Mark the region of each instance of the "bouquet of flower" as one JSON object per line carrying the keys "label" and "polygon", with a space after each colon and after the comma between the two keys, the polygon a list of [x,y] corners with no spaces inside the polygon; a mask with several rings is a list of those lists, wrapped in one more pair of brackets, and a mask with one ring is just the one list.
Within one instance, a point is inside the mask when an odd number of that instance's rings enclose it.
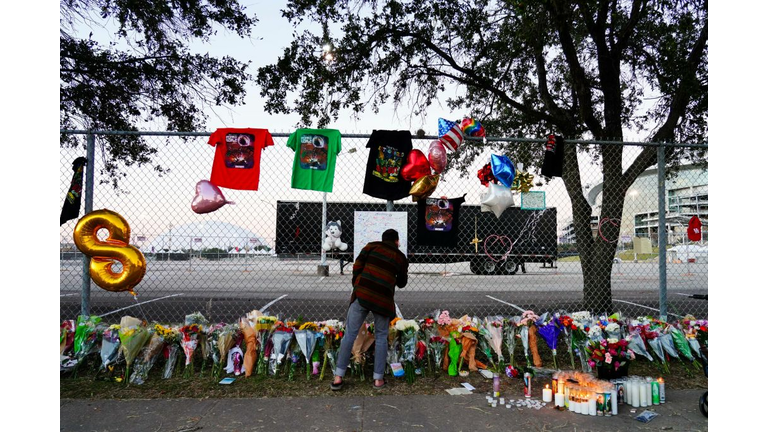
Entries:
{"label": "bouquet of flower", "polygon": [[651,329],[650,324],[646,323],[635,327],[638,328],[641,336],[646,343],[651,349],[651,353],[655,354],[660,359],[659,367],[664,373],[669,373],[669,369],[666,360],[666,356],[659,336],[659,332]]}
{"label": "bouquet of flower", "polygon": [[[540,358],[538,350],[538,344],[536,326],[536,322],[540,320],[540,317],[531,311],[529,310],[523,312],[519,325],[520,324],[528,327],[527,334],[528,339],[526,353],[530,351],[534,366],[541,367],[543,364]],[[530,366],[530,360],[529,363],[529,368]],[[528,358],[526,358],[527,362]],[[522,331],[521,336],[522,338]]]}
{"label": "bouquet of flower", "polygon": [[218,380],[220,377],[220,366],[222,362],[222,357],[218,348],[218,341],[224,328],[227,325],[223,323],[217,323],[217,324],[209,326],[207,330],[208,335],[207,340],[208,349],[213,363],[212,364],[211,376]]}
{"label": "bouquet of flower", "polygon": [[572,335],[574,324],[572,318],[565,314],[566,313],[562,313],[557,315],[557,319],[562,330],[561,334],[563,334],[565,339],[566,345],[568,347],[568,351],[571,363],[571,369],[575,371],[575,363],[573,354],[574,350],[573,345],[573,335]]}
{"label": "bouquet of flower", "polygon": [[155,324],[154,329],[154,333],[160,337],[161,337],[164,343],[164,356],[166,360],[162,376],[163,379],[168,379],[172,377],[181,349],[181,335],[176,327],[164,326],[160,324]]}
{"label": "bouquet of flower", "polygon": [[645,357],[650,361],[653,362],[653,358],[651,354],[647,350],[641,334],[640,329],[634,327],[629,333],[625,339],[628,343],[628,349],[630,349],[637,354],[641,355]]}
{"label": "bouquet of flower", "polygon": [[278,374],[278,368],[282,363],[288,353],[289,345],[293,337],[293,333],[292,329],[283,325],[282,323],[278,322],[272,335],[272,339],[273,349],[269,358],[269,374],[274,375]]}
{"label": "bouquet of flower", "polygon": [[402,353],[399,359],[403,366],[405,373],[406,381],[412,384],[415,380],[415,370],[417,334],[419,330],[419,326],[417,322],[413,320],[398,320],[395,325],[401,343]]}
{"label": "bouquet of flower", "polygon": [[[296,340],[292,339],[289,346],[290,360],[288,378],[289,382],[294,380],[295,370],[299,361],[301,357],[301,351]],[[291,326],[290,329],[295,329],[297,326]]]}
{"label": "bouquet of flower", "polygon": [[74,340],[75,324],[74,320],[66,320],[61,323],[60,329],[60,356],[64,357],[66,352],[73,348]]}
{"label": "bouquet of flower", "polygon": [[275,325],[277,321],[277,317],[271,316],[259,316],[256,320],[255,329],[258,333],[259,348],[261,351],[258,359],[257,372],[258,374],[263,375],[267,373],[267,368],[272,349],[272,344],[271,340]]}
{"label": "bouquet of flower", "polygon": [[605,326],[604,331],[608,339],[616,339],[618,340],[623,338],[622,336],[621,327],[619,323],[615,321],[611,321]]}
{"label": "bouquet of flower", "polygon": [[429,357],[430,361],[434,361],[432,368],[434,374],[437,375],[444,357],[446,349],[448,345],[448,341],[440,336],[432,336],[429,340],[427,345]]}
{"label": "bouquet of flower", "polygon": [[258,356],[257,347],[257,334],[255,329],[251,325],[249,320],[242,317],[239,321],[239,328],[243,335],[246,346],[246,351],[243,360],[243,366],[245,370],[245,374],[246,378],[251,376]]}
{"label": "bouquet of flower", "polygon": [[450,334],[448,352],[448,354],[450,361],[448,368],[448,372],[449,376],[454,376],[458,375],[459,368],[458,365],[460,358],[462,350],[462,343],[461,341],[462,337],[460,333],[455,331]]}
{"label": "bouquet of flower", "polygon": [[672,339],[676,349],[683,356],[690,361],[691,361],[695,369],[700,369],[701,365],[693,356],[691,348],[685,335],[680,329],[673,325],[669,325],[667,329],[667,333]]}
{"label": "bouquet of flower", "polygon": [[198,345],[198,336],[202,331],[202,325],[195,323],[184,325],[179,330],[181,337],[181,346],[185,355],[185,366],[183,376],[183,378],[191,378],[194,372],[194,363],[193,361],[194,353]]}
{"label": "bouquet of flower", "polygon": [[101,368],[105,370],[111,370],[118,357],[120,350],[119,325],[116,324],[106,328],[102,334],[102,342],[100,352],[101,359],[102,361]]}
{"label": "bouquet of flower", "polygon": [[375,337],[372,324],[368,324],[364,322],[358,332],[351,351],[352,361],[352,370],[353,374],[357,374],[361,381],[364,380],[364,367],[366,358],[365,354],[375,341]]}
{"label": "bouquet of flower", "polygon": [[151,334],[142,321],[134,317],[126,316],[121,319],[119,332],[119,336],[121,343],[121,349],[126,361],[126,366],[125,379],[127,384],[130,374],[130,369],[135,358],[150,338]]}
{"label": "bouquet of flower", "polygon": [[82,315],[77,317],[76,327],[74,335],[73,350],[77,363],[75,367],[75,376],[86,355],[88,355],[94,347],[97,341],[99,334],[96,327],[101,320],[101,318],[93,316],[87,317]]}
{"label": "bouquet of flower", "polygon": [[557,344],[558,338],[562,330],[559,319],[553,318],[547,321],[546,324],[537,322],[538,332],[546,342],[547,346],[551,349],[553,356],[553,360],[555,369],[558,369],[557,360]]}
{"label": "bouquet of flower", "polygon": [[326,365],[329,361],[332,373],[335,373],[338,351],[344,333],[343,322],[336,320],[328,320],[322,323],[321,332],[324,337],[324,341],[323,345],[324,351],[324,357],[323,364],[321,369],[320,378],[322,381],[324,374]]}
{"label": "bouquet of flower", "polygon": [[462,350],[459,365],[459,371],[461,371],[464,361],[466,361],[470,371],[475,371],[479,369],[487,369],[486,365],[476,359],[476,351],[480,337],[479,325],[473,321],[464,321],[463,317],[459,322],[468,323],[461,328],[462,334],[461,340],[462,346]]}
{"label": "bouquet of flower", "polygon": [[306,375],[308,381],[311,375],[311,360],[313,353],[314,355],[317,339],[316,334],[319,328],[315,322],[306,322],[301,325],[298,330],[294,331],[294,333],[298,346],[306,361]]}
{"label": "bouquet of flower", "polygon": [[491,348],[496,355],[496,361],[494,361],[492,353],[488,352],[486,356],[491,364],[492,371],[500,374],[504,358],[502,349],[503,341],[503,321],[496,319],[490,319],[486,318],[483,327],[481,328],[481,332],[489,348]]}
{"label": "bouquet of flower", "polygon": [[131,384],[141,385],[146,381],[149,371],[153,366],[159,356],[162,352],[165,345],[163,337],[154,331],[155,327],[153,327],[150,331],[152,335],[148,343],[142,350],[139,356],[133,373],[129,379]]}
{"label": "bouquet of flower", "polygon": [[[215,349],[217,353],[218,361],[214,366],[214,377],[218,380],[220,377],[224,368],[225,363],[229,362],[229,352],[235,345],[235,340],[240,333],[239,324],[228,324],[218,329],[214,329],[214,339]],[[213,358],[216,362],[216,357]]]}
{"label": "bouquet of flower", "polygon": [[635,356],[633,352],[627,348],[628,344],[626,340],[619,340],[611,339],[610,341],[604,340],[598,341],[590,341],[586,349],[589,356],[589,363],[591,367],[612,367],[616,370],[623,366],[629,361],[634,360]]}
{"label": "bouquet of flower", "polygon": [[[707,320],[696,320],[692,315],[687,315],[680,324],[692,351],[700,358],[706,361],[706,356],[701,349],[701,342],[698,335],[701,331],[702,326],[706,332],[707,325]],[[702,336],[706,342],[706,334]]]}
{"label": "bouquet of flower", "polygon": [[504,320],[504,325],[503,332],[508,354],[508,365],[514,367],[514,356],[516,345],[516,341],[518,337],[517,333],[518,323],[521,317],[513,317],[513,318]]}

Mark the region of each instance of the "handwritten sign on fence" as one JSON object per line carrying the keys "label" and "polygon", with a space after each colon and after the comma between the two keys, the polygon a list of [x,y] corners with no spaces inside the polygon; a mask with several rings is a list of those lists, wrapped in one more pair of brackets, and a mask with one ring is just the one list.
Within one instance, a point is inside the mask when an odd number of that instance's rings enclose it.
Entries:
{"label": "handwritten sign on fence", "polygon": [[400,250],[407,255],[407,235],[408,231],[407,222],[407,212],[370,212],[354,211],[354,242],[353,255],[356,259],[359,253],[366,244],[373,241],[381,241],[382,233],[386,230],[392,228],[399,232],[400,246]]}

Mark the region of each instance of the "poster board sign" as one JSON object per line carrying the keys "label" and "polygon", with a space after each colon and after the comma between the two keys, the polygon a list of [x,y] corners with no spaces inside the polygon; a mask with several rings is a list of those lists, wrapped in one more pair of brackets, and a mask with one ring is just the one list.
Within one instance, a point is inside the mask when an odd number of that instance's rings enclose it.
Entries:
{"label": "poster board sign", "polygon": [[399,232],[400,245],[399,249],[407,255],[408,234],[407,217],[407,212],[374,212],[354,211],[354,238],[353,255],[355,259],[366,244],[373,241],[381,241],[381,237],[383,232],[391,228]]}
{"label": "poster board sign", "polygon": [[525,193],[525,192],[521,194],[521,209],[526,210],[545,210],[546,208],[545,191],[532,191]]}

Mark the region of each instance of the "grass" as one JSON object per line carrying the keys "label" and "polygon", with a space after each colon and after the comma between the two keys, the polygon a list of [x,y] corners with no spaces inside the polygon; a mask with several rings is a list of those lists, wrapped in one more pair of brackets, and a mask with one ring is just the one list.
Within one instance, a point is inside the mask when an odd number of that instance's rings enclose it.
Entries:
{"label": "grass", "polygon": [[[421,395],[446,394],[444,390],[461,386],[465,381],[477,388],[477,393],[484,393],[492,390],[492,380],[486,379],[476,372],[471,372],[468,377],[451,377],[442,371],[436,376],[429,373],[425,376],[418,376],[414,384],[409,384],[402,378],[386,377],[388,384],[384,391],[372,389],[372,362],[366,365],[365,380],[361,382],[358,377],[346,376],[344,391],[332,393],[329,388],[333,374],[328,369],[322,382],[315,376],[308,380],[301,364],[297,367],[297,372],[293,381],[288,381],[286,376],[271,376],[253,375],[247,379],[242,375],[231,385],[220,385],[211,375],[210,365],[200,377],[200,363],[195,365],[197,372],[193,378],[184,379],[179,369],[170,380],[161,378],[164,360],[159,361],[150,372],[148,379],[143,385],[133,385],[108,379],[104,373],[94,373],[99,361],[98,356],[91,354],[75,379],[68,373],[61,374],[60,383],[60,399],[129,399],[224,398],[305,397],[330,396]],[[702,371],[696,371],[690,365],[686,369],[681,361],[675,360],[668,363],[671,372],[663,374],[651,363],[644,359],[633,361],[628,372],[632,375],[664,377],[668,389],[707,389],[707,379]],[[522,379],[502,376],[503,391],[513,397],[522,397]],[[551,352],[543,345],[539,350],[545,368],[553,368]],[[563,369],[570,369],[570,359],[566,352],[558,352],[558,364]],[[534,378],[534,388],[541,388],[550,380],[545,374]],[[523,366],[522,348],[518,346],[515,364]],[[115,368],[113,374],[118,377],[124,373],[124,364]],[[575,359],[576,369],[580,368],[578,359]]]}

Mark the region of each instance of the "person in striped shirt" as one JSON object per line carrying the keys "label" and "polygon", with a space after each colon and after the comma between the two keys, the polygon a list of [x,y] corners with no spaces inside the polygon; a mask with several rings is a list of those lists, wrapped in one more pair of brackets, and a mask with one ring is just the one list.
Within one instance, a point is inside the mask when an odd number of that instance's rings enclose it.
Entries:
{"label": "person in striped shirt", "polygon": [[375,339],[374,388],[384,388],[384,377],[388,344],[388,334],[389,322],[396,316],[394,298],[395,286],[402,288],[406,286],[408,279],[408,259],[399,249],[399,233],[393,229],[387,229],[382,235],[382,241],[368,243],[362,250],[354,262],[352,283],[353,289],[347,316],[346,329],[338,355],[337,366],[331,388],[334,392],[343,388],[343,379],[350,361],[352,346],[363,323],[369,312],[373,312]]}

